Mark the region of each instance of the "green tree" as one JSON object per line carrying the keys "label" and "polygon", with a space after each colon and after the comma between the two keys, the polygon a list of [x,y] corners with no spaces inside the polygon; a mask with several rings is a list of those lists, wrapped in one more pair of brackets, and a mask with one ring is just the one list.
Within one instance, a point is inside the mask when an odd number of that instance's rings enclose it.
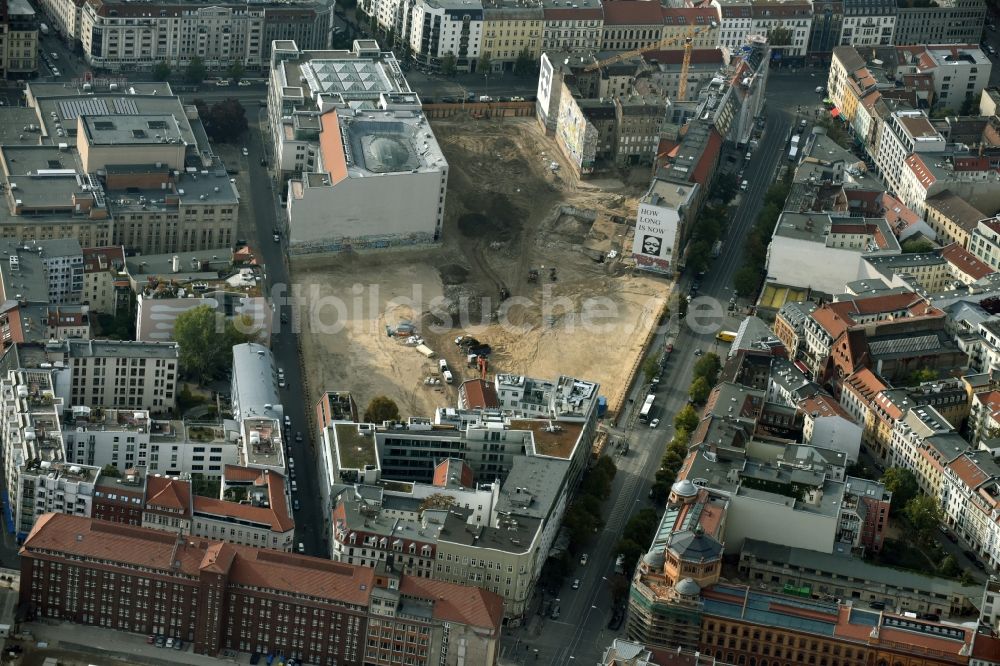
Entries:
{"label": "green tree", "polygon": [[615,550],[617,555],[623,556],[623,564],[626,576],[631,576],[632,571],[639,559],[645,552],[645,548],[635,541],[627,538],[622,538],[617,544]]}
{"label": "green tree", "polygon": [[649,383],[659,372],[660,368],[658,358],[654,356],[648,358],[643,362],[642,369],[645,383]]}
{"label": "green tree", "polygon": [[[686,451],[690,441],[691,436],[690,433],[693,428],[676,427],[676,417],[675,419],[675,433],[669,445],[670,448],[681,447]],[[682,408],[681,413],[686,412]]]}
{"label": "green tree", "polygon": [[711,191],[711,196],[719,199],[728,204],[737,195],[739,184],[736,174],[728,173],[718,175],[712,186]]}
{"label": "green tree", "polygon": [[400,418],[400,414],[397,404],[390,398],[384,395],[379,395],[371,399],[364,413],[363,418],[364,422],[371,423],[381,423],[385,421],[399,422]]}
{"label": "green tree", "polygon": [[697,240],[690,245],[686,262],[686,267],[695,272],[701,272],[707,269],[710,261],[711,243],[705,240]]}
{"label": "green tree", "polygon": [[736,294],[741,297],[748,297],[753,295],[757,290],[760,283],[760,270],[751,265],[745,265],[736,271],[733,277],[733,284]]}
{"label": "green tree", "polygon": [[822,127],[826,132],[828,137],[840,146],[849,150],[852,146],[852,139],[846,131],[842,122],[829,116],[825,116],[816,122],[816,126]]}
{"label": "green tree", "polygon": [[937,107],[930,112],[930,119],[941,119],[945,118],[949,116],[955,116],[956,114],[953,108],[947,107]]}
{"label": "green tree", "polygon": [[227,75],[233,82],[239,82],[243,77],[245,73],[245,68],[240,62],[234,62],[227,68]]}
{"label": "green tree", "polygon": [[207,74],[207,69],[204,64],[203,60],[199,57],[195,56],[190,61],[185,71],[185,80],[187,83],[196,85],[201,83],[205,78]]}
{"label": "green tree", "polygon": [[487,73],[491,71],[491,55],[489,51],[484,51],[480,56],[478,60],[477,70],[481,73]]}
{"label": "green tree", "polygon": [[892,513],[897,513],[905,507],[911,499],[917,495],[920,488],[912,471],[899,467],[889,467],[883,474],[881,481],[892,494],[892,500],[891,507]]}
{"label": "green tree", "polygon": [[940,523],[941,517],[941,512],[936,499],[930,496],[921,494],[909,500],[904,509],[905,516],[925,542],[932,540],[934,531]]}
{"label": "green tree", "polygon": [[976,116],[980,115],[979,110],[979,104],[977,99],[971,96],[967,96],[960,107],[960,115],[965,116]]}
{"label": "green tree", "polygon": [[911,372],[907,380],[907,385],[912,386],[920,384],[920,383],[933,381],[938,378],[938,372],[932,368],[924,367]]}
{"label": "green tree", "polygon": [[449,53],[442,57],[440,64],[440,73],[446,77],[453,77],[456,73],[456,58],[454,54]]}
{"label": "green tree", "polygon": [[256,340],[259,332],[250,329],[245,322],[238,322],[219,314],[209,305],[202,305],[180,314],[176,318],[173,331],[173,339],[178,343],[180,350],[180,367],[185,376],[206,383],[218,377],[232,359],[232,346]]}
{"label": "green tree", "polygon": [[935,249],[934,243],[928,239],[922,237],[905,241],[904,241],[901,246],[903,253],[920,253],[929,252]]}
{"label": "green tree", "polygon": [[529,75],[535,71],[536,67],[536,63],[529,50],[526,47],[519,52],[513,67],[513,71],[516,75],[521,76]]}
{"label": "green tree", "polygon": [[718,374],[721,369],[721,359],[717,354],[710,352],[701,357],[695,364],[693,371],[693,378],[704,378],[709,386],[713,386],[717,383]]}
{"label": "green tree", "polygon": [[674,421],[675,428],[678,430],[683,430],[690,432],[696,428],[699,422],[699,418],[697,413],[691,405],[686,405],[676,414]]}
{"label": "green tree", "polygon": [[770,46],[775,47],[789,46],[791,44],[793,36],[792,30],[783,26],[778,26],[768,32],[767,36]]}
{"label": "green tree", "polygon": [[697,404],[703,404],[708,398],[712,389],[704,377],[696,377],[689,387],[689,396],[691,400]]}
{"label": "green tree", "polygon": [[109,477],[120,478],[121,474],[120,470],[112,464],[109,464],[102,467],[100,474],[104,476]]}
{"label": "green tree", "polygon": [[664,469],[672,470],[675,474],[678,471],[683,463],[683,458],[672,451],[665,454],[661,462],[663,470]]}
{"label": "green tree", "polygon": [[154,66],[152,72],[153,76],[156,81],[167,81],[171,75],[171,66],[165,61],[161,61]]}
{"label": "green tree", "polygon": [[631,540],[644,547],[651,542],[654,534],[659,522],[656,511],[649,509],[642,509],[629,520],[623,529],[622,538],[626,540]]}
{"label": "green tree", "polygon": [[236,98],[228,98],[213,104],[210,108],[201,100],[194,101],[200,117],[210,138],[214,141],[225,142],[231,142],[241,137],[248,127],[248,121],[246,117],[246,110]]}
{"label": "green tree", "polygon": [[951,555],[948,555],[943,558],[938,566],[938,573],[942,576],[950,578],[956,578],[963,572],[955,557]]}

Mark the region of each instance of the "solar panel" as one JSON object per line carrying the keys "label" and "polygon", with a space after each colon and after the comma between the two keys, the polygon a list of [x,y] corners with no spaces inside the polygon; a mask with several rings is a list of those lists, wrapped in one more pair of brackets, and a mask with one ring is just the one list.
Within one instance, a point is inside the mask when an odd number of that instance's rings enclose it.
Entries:
{"label": "solar panel", "polygon": [[108,115],[109,113],[105,100],[101,98],[91,98],[87,99],[78,99],[59,102],[59,107],[63,120],[69,120],[75,119],[82,115]]}
{"label": "solar panel", "polygon": [[113,102],[116,113],[123,115],[138,115],[139,111],[133,99],[123,97],[114,99]]}

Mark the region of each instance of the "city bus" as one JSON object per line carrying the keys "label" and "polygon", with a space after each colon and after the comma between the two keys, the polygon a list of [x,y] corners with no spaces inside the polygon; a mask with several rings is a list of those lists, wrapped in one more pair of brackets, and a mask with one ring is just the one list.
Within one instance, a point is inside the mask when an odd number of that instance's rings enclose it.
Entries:
{"label": "city bus", "polygon": [[641,423],[648,423],[655,399],[655,394],[649,394],[646,398],[639,415],[639,419]]}
{"label": "city bus", "polygon": [[716,336],[717,340],[728,343],[730,343],[734,341],[736,337],[736,333],[731,331],[719,331]]}

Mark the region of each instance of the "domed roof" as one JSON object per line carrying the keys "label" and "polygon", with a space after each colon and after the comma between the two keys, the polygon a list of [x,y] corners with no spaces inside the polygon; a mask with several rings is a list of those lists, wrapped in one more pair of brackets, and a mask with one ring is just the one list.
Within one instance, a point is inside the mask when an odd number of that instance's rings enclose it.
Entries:
{"label": "domed roof", "polygon": [[714,538],[706,534],[700,529],[684,530],[672,533],[667,542],[667,547],[680,559],[691,562],[706,562],[721,558],[723,546]]}
{"label": "domed roof", "polygon": [[701,587],[691,578],[684,578],[675,585],[675,591],[682,596],[696,596],[700,594]]}
{"label": "domed roof", "polygon": [[696,485],[686,478],[674,483],[671,489],[674,494],[681,497],[692,497],[698,494],[698,489]]}
{"label": "domed roof", "polygon": [[653,569],[662,569],[665,564],[665,556],[662,548],[657,548],[650,551],[643,557],[644,564]]}

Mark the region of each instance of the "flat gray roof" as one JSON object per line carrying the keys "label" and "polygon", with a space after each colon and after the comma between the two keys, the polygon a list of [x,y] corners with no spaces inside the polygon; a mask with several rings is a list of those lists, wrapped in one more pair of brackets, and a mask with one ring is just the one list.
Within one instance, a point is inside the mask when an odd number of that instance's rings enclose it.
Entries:
{"label": "flat gray roof", "polygon": [[132,341],[98,340],[68,340],[63,343],[67,346],[70,357],[81,358],[90,357],[151,358],[171,359],[175,360],[179,358],[179,347],[176,342],[154,342]]}
{"label": "flat gray roof", "polygon": [[244,343],[233,347],[233,382],[236,388],[232,398],[239,401],[238,408],[242,419],[254,417],[280,419],[282,415],[282,410],[275,380],[275,366],[271,352],[268,348],[256,343]]}
{"label": "flat gray roof", "polygon": [[[172,253],[172,254],[138,255],[126,258],[126,264],[129,275],[137,282],[145,282],[146,277],[162,277],[184,282],[203,279],[217,281],[219,271],[231,269],[232,261],[232,251],[228,246],[198,251]],[[175,273],[173,269],[173,261],[176,256],[180,270]]]}
{"label": "flat gray roof", "polygon": [[175,116],[171,115],[81,115],[83,129],[87,134],[89,142],[94,145],[124,145],[172,143],[183,139],[183,132]]}

